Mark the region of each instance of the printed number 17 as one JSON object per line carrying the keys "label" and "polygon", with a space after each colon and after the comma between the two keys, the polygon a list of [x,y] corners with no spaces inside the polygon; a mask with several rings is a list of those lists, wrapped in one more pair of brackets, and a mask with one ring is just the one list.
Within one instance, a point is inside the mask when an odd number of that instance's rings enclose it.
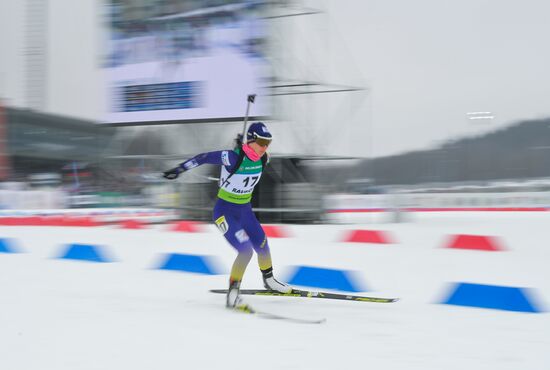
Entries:
{"label": "printed number 17", "polygon": [[250,186],[254,186],[258,180],[259,178],[259,176],[254,176],[252,177],[246,177],[243,181],[246,187],[248,187],[249,185],[250,178],[252,178],[253,181],[251,185]]}

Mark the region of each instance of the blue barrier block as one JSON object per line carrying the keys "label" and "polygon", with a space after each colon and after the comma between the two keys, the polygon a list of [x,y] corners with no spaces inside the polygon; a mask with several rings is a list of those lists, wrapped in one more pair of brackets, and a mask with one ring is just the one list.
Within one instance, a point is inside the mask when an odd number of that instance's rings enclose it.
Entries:
{"label": "blue barrier block", "polygon": [[522,288],[464,283],[458,283],[447,299],[442,302],[444,304],[483,308],[521,312],[541,312],[530,300],[526,289]]}
{"label": "blue barrier block", "polygon": [[94,262],[113,262],[105,257],[98,246],[79,244],[71,244],[63,254],[58,258],[63,259],[80,260]]}
{"label": "blue barrier block", "polygon": [[0,238],[0,253],[17,253],[18,251],[14,246],[13,240],[12,239]]}
{"label": "blue barrier block", "polygon": [[298,266],[288,281],[289,284],[296,285],[319,288],[351,292],[358,292],[365,291],[356,280],[353,272],[349,271],[303,266]]}
{"label": "blue barrier block", "polygon": [[166,254],[165,258],[158,268],[162,270],[179,271],[203,274],[212,275],[221,274],[216,267],[212,258],[207,256],[180,254],[171,253],[173,254]]}

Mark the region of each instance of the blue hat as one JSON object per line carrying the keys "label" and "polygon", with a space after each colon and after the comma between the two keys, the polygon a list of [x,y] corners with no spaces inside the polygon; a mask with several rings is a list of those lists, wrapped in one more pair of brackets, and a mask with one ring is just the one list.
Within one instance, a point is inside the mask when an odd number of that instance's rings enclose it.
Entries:
{"label": "blue hat", "polygon": [[256,141],[258,139],[262,139],[262,141],[271,141],[272,139],[272,135],[269,131],[265,124],[261,122],[256,122],[252,124],[251,124],[247,132],[247,143],[250,142]]}

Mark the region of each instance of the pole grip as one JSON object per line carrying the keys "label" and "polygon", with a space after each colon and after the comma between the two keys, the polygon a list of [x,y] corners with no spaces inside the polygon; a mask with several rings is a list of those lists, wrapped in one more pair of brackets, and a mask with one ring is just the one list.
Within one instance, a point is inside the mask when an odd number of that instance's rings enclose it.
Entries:
{"label": "pole grip", "polygon": [[248,119],[249,117],[250,105],[254,103],[255,101],[256,94],[251,94],[247,96],[247,106],[245,115],[244,119],[244,123],[242,135],[242,143],[244,144],[246,141],[246,134]]}

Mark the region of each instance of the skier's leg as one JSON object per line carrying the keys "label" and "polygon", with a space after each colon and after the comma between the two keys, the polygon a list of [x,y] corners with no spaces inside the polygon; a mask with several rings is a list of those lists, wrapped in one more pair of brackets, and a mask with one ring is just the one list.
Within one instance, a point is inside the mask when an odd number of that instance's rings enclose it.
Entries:
{"label": "skier's leg", "polygon": [[264,231],[251,209],[247,210],[249,211],[243,213],[242,223],[244,228],[257,255],[258,259],[258,264],[261,270],[272,269],[272,260],[268,241]]}
{"label": "skier's leg", "polygon": [[253,250],[250,244],[246,244],[239,247],[240,248],[234,247],[237,249],[238,253],[235,259],[231,269],[230,276],[230,282],[238,282],[242,281],[246,268],[251,259],[253,254]]}
{"label": "skier's leg", "polygon": [[292,291],[292,288],[286,284],[277,280],[273,276],[273,270],[271,254],[267,238],[263,229],[251,209],[250,211],[243,214],[243,225],[249,237],[253,247],[257,254],[258,258],[258,264],[262,273],[265,288],[267,289],[276,290],[283,293],[288,293]]}
{"label": "skier's leg", "polygon": [[248,264],[251,259],[253,252],[250,243],[247,248],[240,248],[231,270],[229,282],[229,289],[226,298],[226,307],[234,307],[239,304],[240,299],[239,294],[241,282],[245,271]]}
{"label": "skier's leg", "polygon": [[239,288],[247,266],[251,259],[253,252],[253,248],[248,237],[241,224],[239,214],[224,204],[217,204],[214,209],[213,218],[215,223],[226,239],[237,251],[237,255],[231,270],[229,282],[229,290],[227,295],[226,306],[233,307],[238,304],[239,298]]}
{"label": "skier's leg", "polygon": [[252,231],[250,231],[250,227],[246,227],[249,229],[249,233],[255,237],[251,236],[251,243],[254,250],[257,254],[258,264],[261,270],[272,269],[272,260],[269,246],[267,238],[262,228],[258,224],[258,228],[254,227]]}

